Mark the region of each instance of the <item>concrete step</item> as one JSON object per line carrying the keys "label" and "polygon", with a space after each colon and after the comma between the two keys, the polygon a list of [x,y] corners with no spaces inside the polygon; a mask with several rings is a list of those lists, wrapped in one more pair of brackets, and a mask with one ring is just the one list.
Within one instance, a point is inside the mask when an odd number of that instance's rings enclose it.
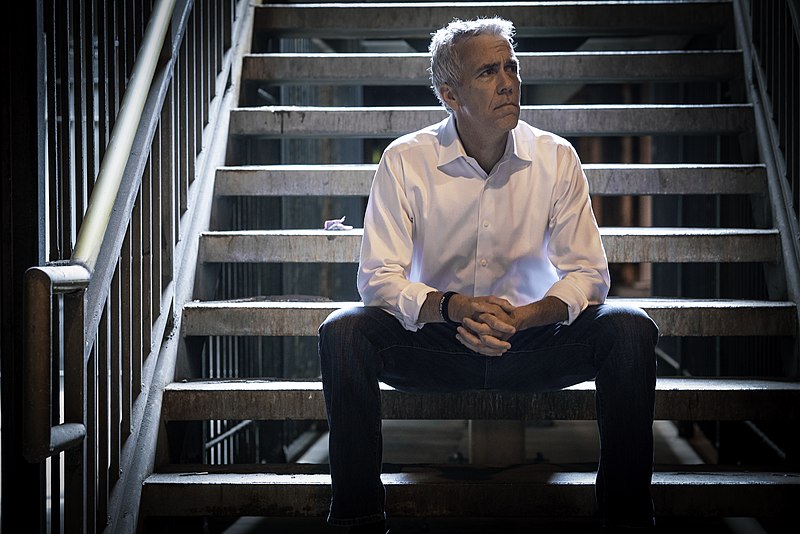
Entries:
{"label": "concrete step", "polygon": [[[662,336],[755,336],[796,335],[796,305],[791,302],[736,300],[715,300],[652,298],[642,299],[612,298],[607,302],[638,306],[647,311],[658,325]],[[189,302],[184,305],[182,327],[184,335],[191,336],[316,336],[319,326],[331,312],[342,307],[359,306],[360,302],[300,301],[287,299],[283,301],[251,299],[224,301]]]}
{"label": "concrete step", "polygon": [[[741,52],[733,50],[714,51],[632,51],[552,52],[517,52],[524,84],[561,83],[590,83],[665,82],[730,80],[741,76],[743,72]],[[243,56],[242,75],[244,81],[262,81],[272,84],[298,83],[307,84],[366,85],[430,85],[427,70],[430,66],[430,55],[425,53],[341,53],[319,54],[275,53]]]}
{"label": "concrete step", "polygon": [[518,37],[582,35],[699,34],[716,33],[732,23],[732,11],[729,3],[715,1],[693,2],[615,2],[599,1],[586,3],[560,2],[539,2],[535,3],[515,2],[472,2],[465,4],[443,2],[434,4],[416,3],[381,5],[373,3],[330,5],[268,5],[255,7],[254,34],[266,33],[272,36],[292,37],[341,38],[350,39],[362,37],[416,37],[430,40],[430,32],[447,24],[455,17],[463,19],[479,17],[499,16],[515,22]]}
{"label": "concrete step", "polygon": [[[780,237],[777,230],[675,228],[636,228],[604,227],[600,229],[609,262],[616,263],[656,262],[682,263],[695,262],[774,262],[780,258]],[[358,261],[364,229],[354,229],[347,231],[304,230],[268,230],[207,232],[201,235],[199,262],[255,263],[354,263]]]}
{"label": "concrete step", "polygon": [[[766,190],[766,171],[764,165],[720,164],[583,164],[592,195],[725,194],[764,194]],[[219,196],[368,196],[377,165],[369,164],[351,165],[284,165],[221,167],[216,171],[215,194]]]}
{"label": "concrete step", "polygon": [[[663,105],[580,105],[522,106],[521,119],[539,128],[565,136],[606,135],[695,135],[744,133],[752,130],[752,106],[747,104]],[[230,133],[234,135],[245,135],[268,138],[339,137],[392,138],[420,129],[444,119],[448,113],[440,106],[364,107],[324,107],[266,106],[247,108],[238,108],[231,111]]]}
{"label": "concrete step", "polygon": [[[594,513],[594,484],[596,473],[583,465],[525,465],[497,468],[474,466],[424,465],[408,466],[381,475],[387,494],[387,512],[390,517],[591,517]],[[330,496],[330,475],[317,466],[296,464],[288,466],[227,466],[224,472],[214,466],[198,465],[181,466],[185,471],[153,474],[146,479],[142,491],[142,513],[146,516],[200,516],[209,515],[250,516],[327,516]],[[743,516],[789,517],[800,498],[800,474],[763,472],[724,469],[716,466],[658,466],[653,476],[653,497],[656,516],[738,517]]]}
{"label": "concrete step", "polygon": [[[285,381],[281,379],[209,379],[171,383],[164,390],[162,414],[165,421],[246,419],[267,420],[324,420],[326,416],[321,381]],[[594,381],[588,381],[561,390],[541,393],[523,393],[486,390],[431,394],[402,392],[381,383],[382,417],[386,419],[434,419],[587,420],[596,418]],[[795,419],[800,417],[800,382],[729,378],[659,378],[657,384],[655,419],[680,421]]]}

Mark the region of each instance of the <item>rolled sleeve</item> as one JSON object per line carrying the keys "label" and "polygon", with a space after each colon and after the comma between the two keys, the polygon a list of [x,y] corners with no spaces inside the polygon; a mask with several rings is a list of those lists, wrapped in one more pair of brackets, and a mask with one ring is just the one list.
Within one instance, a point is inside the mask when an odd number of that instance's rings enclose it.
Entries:
{"label": "rolled sleeve", "polygon": [[419,317],[421,309],[429,293],[436,290],[422,283],[415,282],[408,285],[403,289],[398,300],[398,306],[400,313],[398,318],[407,330],[415,331],[423,324],[419,322]]}
{"label": "rolled sleeve", "polygon": [[556,297],[567,305],[568,311],[568,318],[563,324],[569,325],[584,311],[589,304],[589,300],[583,292],[568,281],[562,279],[554,284],[547,292],[544,297]]}

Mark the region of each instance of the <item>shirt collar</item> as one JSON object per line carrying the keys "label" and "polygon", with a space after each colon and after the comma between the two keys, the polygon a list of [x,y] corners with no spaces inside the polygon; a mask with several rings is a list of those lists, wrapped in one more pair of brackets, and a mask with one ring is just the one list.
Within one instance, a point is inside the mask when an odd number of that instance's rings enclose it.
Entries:
{"label": "shirt collar", "polygon": [[[437,168],[444,171],[447,165],[459,159],[467,157],[465,150],[457,132],[455,117],[451,114],[441,123],[438,136],[440,148],[438,156]],[[513,167],[523,167],[533,161],[530,152],[531,147],[522,142],[521,136],[517,134],[518,125],[515,129],[511,130],[504,155],[501,160],[508,158],[518,164]]]}

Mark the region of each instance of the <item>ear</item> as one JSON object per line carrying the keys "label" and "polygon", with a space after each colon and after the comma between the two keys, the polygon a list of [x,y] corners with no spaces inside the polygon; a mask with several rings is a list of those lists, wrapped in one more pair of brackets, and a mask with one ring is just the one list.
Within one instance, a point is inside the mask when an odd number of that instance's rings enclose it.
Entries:
{"label": "ear", "polygon": [[443,84],[440,88],[440,93],[443,101],[454,111],[458,109],[460,105],[458,97],[455,90],[448,84]]}

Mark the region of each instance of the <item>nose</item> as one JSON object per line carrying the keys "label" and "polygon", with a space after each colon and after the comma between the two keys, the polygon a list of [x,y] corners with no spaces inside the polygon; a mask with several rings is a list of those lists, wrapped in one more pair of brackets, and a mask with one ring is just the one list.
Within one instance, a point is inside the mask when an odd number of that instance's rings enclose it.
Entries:
{"label": "nose", "polygon": [[500,74],[498,85],[498,94],[512,94],[516,79],[514,75],[511,74],[504,70],[502,70]]}

